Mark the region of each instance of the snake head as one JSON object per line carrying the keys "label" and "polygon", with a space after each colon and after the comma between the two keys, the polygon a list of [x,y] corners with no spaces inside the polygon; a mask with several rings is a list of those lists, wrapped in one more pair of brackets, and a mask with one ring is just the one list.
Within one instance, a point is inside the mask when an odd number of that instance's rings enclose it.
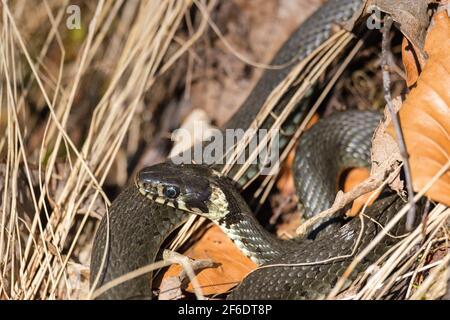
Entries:
{"label": "snake head", "polygon": [[144,168],[136,175],[136,184],[141,194],[142,194],[151,200],[163,205],[167,205],[194,214],[205,216],[211,219],[218,219],[225,214],[217,199],[218,195],[221,191],[219,186],[221,177],[217,172],[205,166],[188,164],[176,165],[169,163],[163,163]]}

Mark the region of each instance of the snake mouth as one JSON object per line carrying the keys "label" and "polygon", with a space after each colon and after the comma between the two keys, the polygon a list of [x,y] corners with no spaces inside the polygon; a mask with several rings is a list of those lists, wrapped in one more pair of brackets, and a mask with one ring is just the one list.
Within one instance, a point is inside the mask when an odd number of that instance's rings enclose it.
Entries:
{"label": "snake mouth", "polygon": [[137,188],[141,195],[142,195],[151,201],[163,205],[168,205],[177,209],[179,208],[178,203],[178,201],[170,199],[167,199],[162,196],[158,187],[141,181],[139,179],[135,179],[135,184]]}
{"label": "snake mouth", "polygon": [[147,198],[151,200],[156,202],[159,198],[158,194],[151,189],[146,188],[138,185],[138,189],[141,194]]}
{"label": "snake mouth", "polygon": [[136,183],[135,183],[140,193],[145,197],[154,202],[165,205],[170,205],[176,208],[178,207],[177,202],[177,201],[167,199],[162,196],[158,187],[138,180]]}
{"label": "snake mouth", "polygon": [[[141,194],[148,199],[158,204],[170,206],[176,209],[181,209],[178,201],[164,198],[159,195],[157,190],[154,190],[157,188],[151,187],[151,188],[140,186],[138,186],[138,189]],[[186,211],[188,210],[184,210],[182,211]]]}

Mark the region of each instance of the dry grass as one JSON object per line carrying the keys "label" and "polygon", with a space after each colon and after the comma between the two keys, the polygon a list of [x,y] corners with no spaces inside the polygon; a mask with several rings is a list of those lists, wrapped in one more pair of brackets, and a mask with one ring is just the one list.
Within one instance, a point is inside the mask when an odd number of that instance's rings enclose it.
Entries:
{"label": "dry grass", "polygon": [[[91,2],[82,2],[83,30],[69,31],[65,26],[67,1],[24,1],[2,2],[1,45],[2,106],[1,113],[3,134],[0,143],[2,156],[6,159],[4,164],[0,245],[0,297],[10,299],[54,299],[83,297],[84,292],[72,287],[70,269],[82,276],[91,239],[85,239],[85,228],[91,216],[110,203],[102,188],[121,146],[127,143],[127,134],[137,114],[143,107],[146,93],[203,32],[205,23],[188,42],[173,41],[192,4],[192,1],[100,1],[95,5]],[[88,108],[89,114],[83,115],[87,128],[87,133],[83,140],[74,141],[71,119],[87,86],[83,81],[93,80],[89,76],[93,69],[100,71],[107,75],[107,80],[96,105]],[[27,118],[32,104],[42,102],[48,110],[40,132]],[[81,35],[82,39],[77,50],[66,51],[67,41]],[[31,199],[31,207],[24,211],[20,202],[23,197]],[[38,143],[31,148],[29,144],[34,135]],[[74,252],[78,263],[73,261]]]}
{"label": "dry grass", "polygon": [[[0,243],[0,299],[80,299],[88,297],[89,255],[96,222],[104,213],[110,202],[103,189],[111,171],[127,171],[127,158],[136,152],[138,141],[150,138],[156,133],[149,128],[145,135],[139,131],[144,117],[152,119],[154,108],[146,113],[146,96],[154,87],[165,88],[164,77],[202,36],[208,25],[219,31],[208,15],[217,1],[210,0],[124,1],[77,1],[82,9],[82,30],[69,30],[66,26],[68,0],[18,0],[13,2],[2,0],[0,47],[1,98],[0,115],[1,192]],[[429,215],[424,228],[419,227],[379,261],[355,286],[350,298],[359,299],[385,298],[389,290],[400,281],[407,280],[405,297],[412,299],[436,298],[446,289],[449,259],[447,251],[437,260],[429,261],[434,252],[448,247],[448,228],[445,224],[450,214],[450,210],[438,205]],[[278,126],[313,82],[317,80],[335,56],[349,41],[347,35],[340,33],[311,57],[310,64],[299,64],[288,79],[273,92],[260,116],[267,117],[271,108],[287,88],[299,79],[306,80],[278,121]],[[264,181],[258,195],[265,199],[274,183],[273,179]],[[189,11],[193,5],[201,14],[197,24],[192,23]],[[187,25],[189,37],[180,36],[181,25]],[[181,244],[188,234],[182,232],[176,244]],[[117,173],[115,178],[123,182],[126,178]],[[297,133],[297,138],[306,125],[306,120]],[[397,220],[405,213],[406,209],[399,212]],[[233,51],[232,46],[225,41],[227,49]],[[248,62],[247,58],[236,53],[239,58]],[[146,272],[156,266],[150,266],[140,272]],[[165,261],[155,267],[173,263]],[[184,231],[197,223],[192,221]],[[262,67],[269,67],[258,63],[250,63]],[[192,52],[189,62],[196,57]],[[293,141],[287,150],[294,147]]]}
{"label": "dry grass", "polygon": [[[400,281],[409,280],[402,288],[407,290],[399,296],[406,299],[436,299],[445,294],[447,278],[446,273],[450,260],[449,245],[448,222],[450,215],[450,209],[438,204],[432,211],[427,214],[427,218],[416,228],[384,255],[363,274],[361,278],[356,280],[350,289],[352,299],[382,299],[388,297],[392,288]],[[389,232],[408,212],[410,206],[409,202],[397,213],[367,247],[355,257],[345,273],[327,298],[335,298],[345,282],[346,276],[375,246],[383,237],[390,236]],[[450,160],[414,198],[415,204],[437,180],[450,169]],[[443,251],[443,256],[436,258],[435,252],[439,250]],[[435,268],[430,275],[425,272],[431,268]],[[438,290],[428,290],[433,284]],[[424,276],[428,276],[422,285]]]}

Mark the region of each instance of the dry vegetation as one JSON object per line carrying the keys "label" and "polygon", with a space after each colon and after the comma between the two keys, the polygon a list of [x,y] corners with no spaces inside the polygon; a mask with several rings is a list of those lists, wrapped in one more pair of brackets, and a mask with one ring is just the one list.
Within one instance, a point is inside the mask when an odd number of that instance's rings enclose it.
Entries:
{"label": "dry vegetation", "polygon": [[[88,297],[89,258],[95,228],[112,200],[138,168],[163,160],[171,149],[170,134],[194,108],[204,109],[215,124],[222,125],[244,99],[263,69],[249,66],[246,62],[268,61],[274,52],[289,34],[321,1],[288,1],[236,0],[223,3],[213,0],[123,1],[18,0],[1,2],[0,72],[1,76],[0,99],[0,181],[0,299],[83,299]],[[346,297],[355,299],[388,298],[391,289],[402,284],[403,297],[415,299],[434,299],[445,293],[450,264],[448,224],[450,209],[438,204],[428,215],[426,227],[420,226],[404,239],[359,280]],[[326,110],[341,109],[344,104],[383,107],[382,98],[377,92],[382,78],[373,75],[380,66],[377,56],[372,51],[360,49],[367,65],[337,83],[333,98],[327,102]],[[77,4],[81,9],[81,28],[72,30],[66,27],[68,4]],[[400,92],[399,84],[401,79],[394,76],[394,91]],[[408,211],[406,206],[393,221],[397,221]],[[349,92],[355,97],[351,102],[344,99]]]}

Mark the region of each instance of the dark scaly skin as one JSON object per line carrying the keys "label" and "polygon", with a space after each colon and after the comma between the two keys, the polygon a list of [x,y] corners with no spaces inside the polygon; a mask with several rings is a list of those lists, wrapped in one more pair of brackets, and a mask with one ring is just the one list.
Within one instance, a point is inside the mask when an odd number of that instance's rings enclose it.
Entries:
{"label": "dark scaly skin", "polygon": [[[382,119],[382,115],[378,112],[354,110],[340,113],[336,113],[325,121],[321,121],[315,125],[308,132],[297,148],[294,163],[294,174],[298,195],[304,207],[304,214],[308,218],[330,207],[333,203],[338,183],[338,178],[343,169],[354,167],[370,167],[371,141],[375,129]],[[314,174],[303,174],[306,172],[314,172]],[[333,130],[326,129],[331,126]],[[321,181],[328,181],[322,184]],[[322,195],[317,198],[317,194]]]}
{"label": "dark scaly skin", "polygon": [[[183,212],[151,202],[140,194],[135,185],[131,184],[123,190],[110,207],[109,214],[109,223],[110,229],[108,254],[106,260],[104,271],[100,277],[99,284],[105,284],[112,280],[129,272],[154,262],[162,243],[171,232],[187,220],[188,216]],[[145,275],[128,281],[115,287],[99,297],[99,299],[150,299],[152,295],[151,287],[152,272]],[[107,234],[107,221],[106,216],[101,222],[97,231],[92,249],[90,282],[91,286],[100,269],[104,253]]]}
{"label": "dark scaly skin", "polygon": [[[318,299],[326,297],[352,261],[352,257],[324,263],[322,262],[331,258],[358,253],[370,243],[381,229],[405,204],[401,198],[386,191],[373,205],[366,209],[365,214],[375,220],[378,224],[367,218],[363,219],[364,225],[363,230],[360,219],[356,218],[346,222],[339,219],[317,235],[315,240],[299,239],[294,242],[273,241],[271,235],[255,225],[249,228],[249,223],[240,219],[238,230],[253,230],[243,232],[239,235],[245,239],[259,238],[256,245],[247,240],[248,251],[263,252],[259,255],[265,260],[268,255],[261,250],[268,247],[271,242],[270,251],[276,252],[270,260],[264,261],[263,265],[282,264],[317,263],[313,265],[291,266],[264,268],[255,271],[245,278],[241,284],[229,295],[227,299]],[[330,207],[335,197],[337,182],[337,174],[346,168],[356,166],[369,166],[370,162],[371,138],[377,125],[381,120],[381,115],[375,112],[365,111],[349,111],[341,113],[336,113],[329,117],[320,121],[302,136],[296,152],[294,166],[297,193],[300,201],[304,204],[306,214],[312,215]],[[347,284],[354,280],[357,275],[373,263],[399,240],[387,236],[368,254],[349,277]],[[400,221],[389,233],[396,236],[405,234],[405,221]],[[354,248],[361,230],[363,234],[355,252]]]}
{"label": "dark scaly skin", "polygon": [[[163,206],[161,211],[155,210],[156,204],[140,194],[135,186],[130,186],[116,199],[111,209],[111,230],[116,230],[116,236],[113,231],[111,240],[108,273],[105,280],[110,280],[123,274],[123,270],[133,270],[147,263],[153,262],[162,242],[189,214]],[[264,264],[292,264],[318,262],[351,253],[361,230],[360,220],[356,218],[341,226],[341,220],[317,235],[316,240],[302,239],[291,241],[276,240],[256,222],[244,200],[226,179],[221,185],[227,196],[231,213],[225,219],[228,226],[237,226],[240,233],[238,238],[245,239],[247,250],[258,256]],[[352,256],[335,261],[306,266],[278,267],[257,270],[244,279],[243,283],[228,297],[232,299],[315,299],[324,297],[333,287],[352,260]],[[300,151],[313,142],[331,148],[326,151],[336,155],[343,150],[352,150],[355,139],[354,135],[340,136],[340,132],[358,127],[362,133],[374,128],[374,123],[358,122],[362,115],[367,117],[370,112],[344,112],[322,120],[302,137],[299,146]],[[113,289],[111,293],[100,298],[120,299],[129,298],[149,298],[151,295],[149,275],[133,280]],[[389,194],[367,209],[366,214],[384,226],[398,211],[404,203],[398,196]],[[350,281],[391,247],[398,240],[386,236],[356,268],[354,273],[349,277]],[[312,179],[310,186],[330,182],[330,180],[321,181],[318,172],[330,170],[329,163],[325,162],[315,162],[314,157],[307,158],[306,165],[314,171],[308,172]],[[103,220],[95,241],[92,260],[96,262],[92,266],[93,272],[99,269],[98,262],[101,258],[105,236],[105,220]],[[364,221],[364,232],[356,252],[364,248],[382,228],[367,218]],[[315,128],[321,129],[324,137],[345,138],[342,140],[324,142],[321,137],[316,135]],[[186,173],[182,171],[170,174],[181,177],[186,184],[193,177],[192,173]],[[404,234],[404,223],[400,222],[390,233],[396,235]],[[360,156],[357,152],[353,160],[345,154],[346,161],[341,162],[343,166],[359,161]],[[161,164],[158,173],[172,171],[174,166],[170,164]],[[336,120],[346,115],[346,125],[352,124],[351,128],[336,125]],[[362,151],[370,144],[369,140],[362,142]],[[316,190],[305,188],[307,194]],[[205,175],[211,174],[205,170]]]}
{"label": "dark scaly skin", "polygon": [[[173,222],[156,222],[157,218],[163,216],[177,217],[183,220],[174,209],[153,203],[141,198],[134,186],[130,186],[114,201],[110,209],[110,241],[109,252],[103,269],[103,273],[96,287],[98,287],[119,276],[153,262],[158,248],[165,237],[174,227]],[[314,14],[297,30],[293,34],[279,51],[271,63],[277,65],[289,62],[296,56],[300,60],[304,58],[328,38],[332,25],[349,19],[361,4],[362,0],[331,0],[325,4]],[[225,128],[238,128],[247,129],[271,91],[290,71],[292,65],[280,70],[267,70],[243,105],[227,124]],[[151,298],[151,273],[147,276],[131,280],[126,284],[115,287],[100,297],[104,299]],[[103,220],[99,227],[94,243],[91,261],[91,286],[100,268],[106,236],[106,219]],[[269,118],[266,127],[271,126]],[[278,109],[284,107],[282,102]],[[306,113],[303,108],[302,114]]]}
{"label": "dark scaly skin", "polygon": [[[260,225],[253,216],[247,204],[229,179],[216,174],[205,166],[193,165],[178,166],[168,163],[163,163],[141,170],[137,179],[142,187],[150,186],[173,185],[182,190],[181,200],[186,196],[190,203],[201,209],[202,215],[217,223],[246,254],[259,264],[290,264],[286,266],[259,269],[247,276],[242,283],[228,298],[233,299],[316,299],[325,297],[335,285],[353,259],[353,249],[357,254],[370,243],[381,229],[400,209],[404,204],[403,200],[396,195],[387,192],[373,205],[366,210],[363,229],[359,218],[345,220],[342,215],[337,217],[329,227],[318,232],[314,240],[302,238],[289,241],[277,239]],[[380,116],[371,112],[352,111],[333,115],[323,120],[303,135],[299,145],[299,157],[303,158],[302,165],[312,171],[307,172],[311,180],[310,184],[297,186],[310,198],[328,196],[317,192],[312,186],[323,185],[321,190],[332,189],[333,180],[327,179],[323,180],[320,173],[324,171],[329,173],[368,159],[368,152],[372,135]],[[351,281],[399,240],[386,235],[363,260],[349,277],[347,285]],[[209,186],[219,187],[226,199],[227,207],[225,212],[208,203],[213,189]],[[404,221],[400,221],[389,233],[396,236],[404,234]],[[323,149],[335,157],[328,159],[332,162],[318,161],[316,157],[323,157]],[[310,158],[306,156],[312,143],[322,146],[314,148]],[[359,135],[351,134],[354,129],[367,139],[358,142]],[[316,150],[322,150],[322,154],[314,155]],[[341,167],[333,168],[334,163],[339,163]],[[292,266],[305,263],[310,265]],[[375,121],[366,121],[371,117]],[[164,202],[166,198],[159,200]]]}
{"label": "dark scaly skin", "polygon": [[[348,111],[340,113],[335,113],[329,117],[321,120],[301,136],[297,149],[293,170],[295,174],[295,184],[299,202],[303,204],[305,215],[310,216],[327,209],[333,204],[338,188],[337,178],[339,173],[348,168],[355,167],[370,167],[370,161],[371,139],[375,129],[381,120],[381,114],[369,111]],[[252,253],[258,265],[273,262],[275,256],[289,256],[293,250],[296,251],[298,243],[289,242],[278,239],[268,232],[258,223],[240,195],[235,189],[224,186],[223,190],[229,190],[226,194],[229,204],[230,217],[225,222],[226,231],[232,238],[245,239],[246,246],[245,251]],[[325,230],[319,229],[313,232],[321,235],[334,232],[339,228],[340,224],[334,223]],[[369,210],[369,214],[376,215],[382,206],[379,206]],[[294,255],[289,260],[293,262],[298,261],[298,256]],[[321,221],[322,227],[325,226],[325,222]],[[396,210],[387,212],[391,214]]]}
{"label": "dark scaly skin", "polygon": [[[272,300],[279,299],[320,299],[325,297],[333,288],[353,259],[348,258],[326,263],[320,262],[332,258],[351,254],[361,231],[361,223],[359,218],[355,218],[336,230],[328,231],[313,241],[301,240],[295,250],[278,256],[266,264],[293,264],[319,262],[315,265],[276,267],[259,269],[247,276],[239,286],[229,295],[228,299],[248,299],[261,300],[268,299]],[[396,195],[391,195],[376,202],[367,210],[366,214],[384,225],[392,218],[405,203]],[[356,268],[348,279],[347,285],[356,278],[357,274],[363,271],[385,253],[397,240],[386,236],[363,260]],[[364,232],[356,252],[357,254],[370,243],[381,229],[379,225],[366,218],[364,222]],[[405,233],[404,226],[406,221],[400,221],[390,233],[394,235],[401,235]]]}

